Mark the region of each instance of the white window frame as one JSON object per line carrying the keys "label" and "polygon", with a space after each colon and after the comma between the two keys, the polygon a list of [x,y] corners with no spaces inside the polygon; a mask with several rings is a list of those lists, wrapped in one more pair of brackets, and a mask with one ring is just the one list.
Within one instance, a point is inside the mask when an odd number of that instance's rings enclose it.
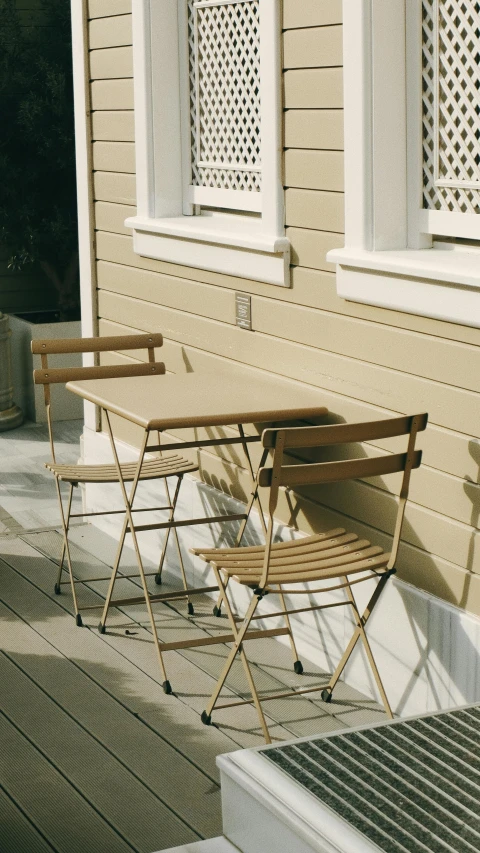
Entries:
{"label": "white window frame", "polygon": [[[337,292],[345,299],[472,326],[480,327],[480,253],[477,249],[453,244],[432,244],[432,237],[420,229],[425,226],[421,209],[421,29],[421,0],[343,0],[344,54],[345,162],[346,219],[345,230],[345,248],[329,252],[329,260],[337,263]],[[480,240],[480,214],[469,237]],[[438,233],[452,233],[441,228],[441,214],[434,223]],[[450,228],[452,214],[446,212]]]}
{"label": "white window frame", "polygon": [[290,286],[290,242],[285,236],[284,213],[284,191],[282,179],[282,78],[280,5],[277,0],[261,0],[260,39],[261,44],[262,200],[259,216],[238,212],[202,211],[201,215],[188,215],[193,212],[183,197],[188,167],[187,145],[182,128],[182,100],[187,97],[188,80],[179,72],[186,60],[182,53],[187,47],[178,36],[185,24],[186,0],[136,0],[133,4],[133,44],[137,201],[137,215],[126,220],[125,225],[133,229],[135,252],[144,256],[284,286]]}

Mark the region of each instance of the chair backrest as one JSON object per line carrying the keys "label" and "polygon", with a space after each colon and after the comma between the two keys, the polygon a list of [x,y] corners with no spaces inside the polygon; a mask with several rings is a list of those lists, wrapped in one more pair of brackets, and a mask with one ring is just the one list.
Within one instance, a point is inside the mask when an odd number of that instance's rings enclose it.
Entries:
{"label": "chair backrest", "polygon": [[[353,443],[404,435],[410,435],[426,428],[428,418],[426,414],[357,424],[349,424],[265,430],[262,436],[263,446],[274,450],[274,461],[272,467],[264,467],[259,472],[259,486],[272,486],[276,461],[278,480],[275,485],[293,486],[317,484],[342,480],[386,474],[406,470],[408,453],[386,454],[379,457],[367,458],[363,457],[332,462],[324,462],[294,465],[283,465],[283,453],[287,450]],[[421,451],[412,450],[412,455],[408,459],[409,468],[418,468],[421,461]]]}
{"label": "chair backrest", "polygon": [[[155,361],[155,348],[163,346],[163,335],[158,334],[148,334],[83,338],[32,340],[32,354],[41,356],[41,368],[33,371],[34,383],[44,387],[44,399],[46,408],[52,458],[55,462],[52,426],[50,385],[74,380],[141,376],[165,373],[165,363]],[[49,367],[48,356],[62,354],[111,352],[147,349],[147,361],[128,364],[54,368]]]}
{"label": "chair backrest", "polygon": [[[270,517],[269,534],[273,531],[273,515],[277,505],[279,488],[328,483],[344,480],[403,472],[403,478],[392,546],[392,561],[396,559],[408,493],[411,470],[420,466],[422,455],[421,450],[415,450],[416,435],[427,427],[428,415],[424,413],[416,415],[356,424],[347,424],[263,430],[262,439],[263,447],[273,451],[272,465],[260,467],[257,477],[258,486],[270,487],[269,513]],[[324,447],[330,445],[341,445],[388,438],[403,435],[408,436],[404,453],[385,453],[381,456],[342,459],[338,461],[315,462],[306,464],[284,464],[284,455],[286,451],[303,448]]]}

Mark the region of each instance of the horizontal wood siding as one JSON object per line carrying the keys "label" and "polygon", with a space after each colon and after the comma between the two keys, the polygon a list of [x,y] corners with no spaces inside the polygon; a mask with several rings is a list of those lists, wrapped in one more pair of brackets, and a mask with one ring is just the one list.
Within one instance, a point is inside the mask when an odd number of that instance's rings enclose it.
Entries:
{"label": "horizontal wood siding", "polygon": [[[90,27],[93,145],[99,321],[101,334],[161,330],[165,337],[164,356],[169,372],[206,371],[227,372],[232,361],[320,389],[331,422],[368,420],[403,412],[429,411],[429,427],[419,442],[424,452],[423,465],[414,475],[399,561],[399,577],[480,616],[480,441],[478,437],[480,374],[480,334],[473,328],[342,301],[336,294],[334,266],[325,259],[328,250],[342,246],[344,226],[341,0],[284,0],[285,193],[287,234],[292,244],[292,289],[286,289],[135,255],[125,219],[135,213],[135,172],[130,7],[122,0],[90,0]],[[387,548],[394,515],[400,479],[392,475],[320,488],[306,488],[296,496],[282,496],[279,515],[307,532],[342,522]],[[200,461],[203,480],[242,500],[247,497],[248,484],[241,457],[233,447],[221,447],[191,455]],[[253,333],[235,326],[235,294],[237,290],[252,294]],[[365,445],[360,452],[373,457],[382,450],[399,451],[398,439]],[[117,433],[133,443],[139,438],[131,426],[116,420]],[[207,432],[231,436],[232,428]],[[174,434],[187,438],[186,430]]]}

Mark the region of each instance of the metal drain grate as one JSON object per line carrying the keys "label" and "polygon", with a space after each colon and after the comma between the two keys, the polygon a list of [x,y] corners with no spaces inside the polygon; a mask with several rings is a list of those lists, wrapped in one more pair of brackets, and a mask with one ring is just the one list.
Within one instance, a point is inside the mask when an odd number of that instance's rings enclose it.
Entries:
{"label": "metal drain grate", "polygon": [[372,842],[372,850],[379,849],[388,853],[452,853],[480,853],[480,706],[476,706],[310,740],[260,751],[266,757]]}

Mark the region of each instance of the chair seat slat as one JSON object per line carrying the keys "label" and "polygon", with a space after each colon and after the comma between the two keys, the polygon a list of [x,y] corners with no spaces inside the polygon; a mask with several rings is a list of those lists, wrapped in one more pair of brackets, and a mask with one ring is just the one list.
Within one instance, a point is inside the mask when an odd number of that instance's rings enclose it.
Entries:
{"label": "chair seat slat", "polygon": [[[332,567],[341,567],[365,558],[379,555],[384,550],[379,546],[372,546],[367,541],[354,550],[346,551],[339,555],[325,558],[320,554],[317,558],[313,557],[308,561],[297,564],[291,563],[272,566],[269,575],[268,582],[271,583],[274,576],[290,576],[295,577],[300,574],[321,572]],[[259,579],[262,567],[255,566],[250,569],[243,567],[224,567],[221,562],[212,561],[213,565],[235,578],[248,578]]]}
{"label": "chair seat slat", "polygon": [[[314,583],[325,580],[330,580],[336,578],[343,578],[350,575],[368,571],[381,569],[387,566],[390,555],[381,553],[377,556],[371,556],[361,560],[339,566],[327,568],[320,572],[315,570],[296,573],[289,576],[285,574],[272,575],[269,579],[269,584],[281,584],[283,589],[284,585],[304,583]],[[241,577],[238,582],[243,585],[252,584],[251,580]],[[284,591],[288,594],[288,588]]]}
{"label": "chair seat slat", "polygon": [[[328,543],[320,543],[316,547],[314,543],[308,548],[291,550],[283,554],[278,552],[270,557],[270,565],[272,569],[277,566],[293,566],[297,564],[306,563],[316,558],[325,558],[357,549],[369,546],[370,542],[366,540],[360,540],[356,534],[351,533],[337,539],[333,539]],[[243,570],[248,567],[263,566],[263,555],[259,555],[246,559],[241,554],[231,558],[226,558],[218,551],[217,556],[209,558],[223,568]]]}
{"label": "chair seat slat", "polygon": [[[272,544],[272,552],[294,550],[300,543],[303,544],[327,541],[334,537],[341,536],[346,533],[345,528],[336,528],[326,532],[303,538],[300,540],[294,540],[282,542],[277,542]],[[228,548],[221,548],[222,555],[236,554],[240,551],[244,554],[264,554],[264,545],[257,546],[251,546]],[[205,559],[210,555],[218,554],[218,549],[213,549],[191,548],[190,552]]]}
{"label": "chair seat slat", "polygon": [[[118,482],[118,473],[116,467],[111,465],[65,465],[50,463],[46,463],[46,467],[54,473],[60,480],[68,482],[80,482],[84,483],[91,482]],[[198,469],[198,465],[176,455],[172,458],[162,458],[145,462],[140,473],[140,480],[156,479],[161,477],[194,472]],[[121,464],[122,478],[126,481],[133,481],[136,472],[137,462]]]}

